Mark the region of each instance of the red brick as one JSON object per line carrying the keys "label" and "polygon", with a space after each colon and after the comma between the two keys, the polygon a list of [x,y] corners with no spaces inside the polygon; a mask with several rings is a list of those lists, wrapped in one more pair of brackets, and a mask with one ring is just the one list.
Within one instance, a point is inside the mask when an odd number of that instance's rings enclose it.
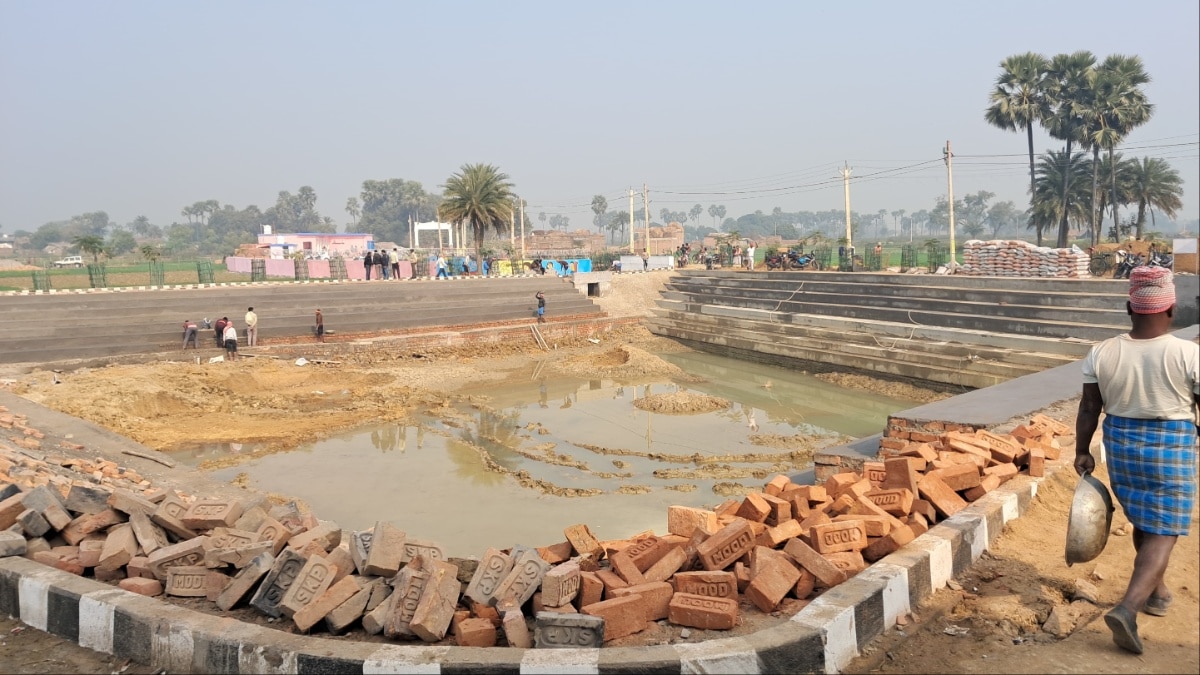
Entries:
{"label": "red brick", "polygon": [[709,532],[714,532],[718,529],[716,512],[690,507],[673,505],[668,507],[667,520],[667,529],[669,533],[685,537],[691,537],[694,530],[698,527],[703,528]]}
{"label": "red brick", "polygon": [[232,581],[231,577],[221,572],[209,569],[206,573],[205,578],[205,596],[208,601],[215,602]]}
{"label": "red brick", "polygon": [[676,593],[683,593],[713,597],[723,597],[736,599],[738,592],[737,580],[735,574],[725,571],[694,571],[678,573],[671,579]]}
{"label": "red brick", "polygon": [[518,610],[511,610],[504,613],[502,623],[505,637],[509,647],[528,649],[533,647],[532,637],[524,615]]}
{"label": "red brick", "polygon": [[989,492],[997,488],[1001,483],[1000,478],[994,474],[984,475],[979,485],[963,492],[963,496],[968,502],[972,502],[982,497]]}
{"label": "red brick", "polygon": [[831,476],[825,481],[824,486],[825,490],[831,498],[836,499],[842,492],[846,488],[862,479],[856,472],[841,472]]}
{"label": "red brick", "polygon": [[385,521],[377,521],[373,527],[371,542],[362,573],[374,576],[393,577],[399,570],[404,552],[404,547],[407,536],[404,531]]}
{"label": "red brick", "polygon": [[847,514],[834,517],[834,523],[840,523],[850,521],[862,522],[867,537],[877,537],[886,535],[893,527],[893,521],[899,522],[894,517],[869,514]]}
{"label": "red brick", "polygon": [[572,556],[573,548],[569,542],[565,541],[560,543],[545,547],[540,547],[536,549],[540,557],[549,564],[554,565],[567,561]]}
{"label": "red brick", "polygon": [[877,516],[889,522],[892,528],[902,525],[902,522],[896,517],[892,515],[866,497],[860,497],[852,507],[848,513],[852,515],[864,515]]}
{"label": "red brick", "polygon": [[645,619],[646,613],[642,596],[634,595],[606,600],[583,607],[581,611],[584,614],[603,618],[605,629],[604,640],[608,641],[640,632],[648,627]]}
{"label": "red brick", "polygon": [[893,489],[880,489],[868,494],[867,498],[887,513],[897,517],[901,517],[911,512],[915,493],[906,488],[897,488]]}
{"label": "red brick", "polygon": [[672,597],[668,610],[668,620],[673,624],[708,630],[730,630],[737,624],[738,603],[735,599],[714,597],[682,593],[678,593]]}
{"label": "red brick", "polygon": [[335,567],[321,556],[313,556],[308,558],[283,596],[279,603],[279,608],[282,613],[289,618],[321,596],[331,586]]}
{"label": "red brick", "polygon": [[927,462],[933,461],[937,456],[937,452],[930,443],[919,443],[915,444],[909,444],[907,448],[901,452],[901,456],[906,456],[920,458]]}
{"label": "red brick", "polygon": [[624,550],[609,556],[611,569],[624,580],[627,584],[633,585],[645,582],[644,578],[640,571],[630,557]]}
{"label": "red brick", "polygon": [[779,497],[783,491],[791,482],[788,476],[781,474],[775,477],[769,482],[764,487],[763,493],[772,496]]}
{"label": "red brick", "polygon": [[103,550],[104,540],[99,540],[89,539],[80,541],[76,553],[80,565],[86,568],[96,567],[99,563]]}
{"label": "red brick", "polygon": [[456,644],[461,647],[490,647],[495,646],[498,637],[496,628],[490,620],[479,618],[468,618],[460,623],[456,635]]}
{"label": "red brick", "polygon": [[149,569],[148,564],[148,558],[145,556],[134,556],[126,566],[127,573],[129,577],[155,578],[153,574]]}
{"label": "red brick", "polygon": [[967,506],[965,501],[939,478],[931,474],[926,476],[919,482],[919,493],[932,504],[937,511],[944,517],[950,517]]}
{"label": "red brick", "polygon": [[236,500],[199,500],[189,506],[181,519],[183,525],[190,529],[210,529],[221,526],[232,527],[244,510]]}
{"label": "red brick", "polygon": [[847,578],[852,577],[866,568],[867,564],[862,553],[855,551],[848,551],[828,554],[823,556],[832,563],[845,574]]}
{"label": "red brick", "polygon": [[640,572],[644,573],[660,560],[674,547],[656,536],[651,536],[636,542],[623,552],[629,557]]}
{"label": "red brick", "polygon": [[802,567],[810,572],[823,584],[827,587],[833,587],[845,580],[844,573],[809,546],[799,539],[793,539],[786,544],[783,551],[795,560]]}
{"label": "red brick", "polygon": [[863,465],[863,476],[871,483],[873,487],[879,487],[886,478],[886,468],[884,462],[867,461]]}
{"label": "red brick", "polygon": [[687,561],[689,556],[684,547],[672,546],[668,553],[645,572],[644,579],[649,582],[669,580]]}
{"label": "red brick", "polygon": [[764,522],[767,518],[771,511],[771,507],[761,495],[756,493],[750,493],[744,498],[735,514],[737,516],[753,522]]}
{"label": "red brick", "polygon": [[206,577],[208,569],[202,566],[174,566],[166,569],[166,594],[178,597],[207,597]]}
{"label": "red brick", "polygon": [[742,503],[736,499],[728,499],[713,509],[716,515],[719,517],[723,515],[734,515]]}
{"label": "red brick", "polygon": [[601,569],[593,574],[603,583],[605,591],[605,598],[612,597],[612,592],[617,589],[627,587],[629,584],[616,573],[607,569]]}
{"label": "red brick", "polygon": [[569,562],[551,568],[542,578],[541,586],[542,602],[551,607],[561,607],[570,603],[579,592],[581,581],[580,571],[577,563]]}
{"label": "red brick", "polygon": [[894,530],[886,536],[876,540],[862,552],[865,559],[869,561],[874,562],[897,550],[914,539],[915,535],[910,525],[906,525]]}
{"label": "red brick", "polygon": [[667,582],[651,582],[614,590],[614,597],[641,596],[646,622],[667,618],[667,609],[674,592],[673,586]]}
{"label": "red brick", "polygon": [[775,527],[769,527],[757,538],[756,543],[761,546],[765,546],[769,548],[777,548],[789,539],[799,536],[804,532],[803,528],[800,522],[795,520],[788,520]]}
{"label": "red brick", "polygon": [[810,516],[801,521],[801,526],[805,533],[810,532],[812,528],[819,525],[831,523],[832,519],[825,513],[821,511],[813,511]]}
{"label": "red brick", "polygon": [[99,560],[99,567],[107,571],[111,571],[128,564],[138,550],[138,544],[131,527],[127,524],[112,528],[105,539]]}
{"label": "red brick", "polygon": [[1018,474],[1018,470],[1016,466],[1012,464],[1005,463],[986,468],[983,472],[985,476],[988,475],[993,475],[999,478],[1002,483]]}
{"label": "red brick", "polygon": [[734,566],[734,575],[737,582],[738,593],[744,593],[751,581],[751,576],[748,563],[738,562]]}
{"label": "red brick", "polygon": [[768,505],[771,509],[763,523],[768,526],[776,526],[793,518],[791,504],[784,498],[763,494],[762,498]]}
{"label": "red brick", "polygon": [[[797,520],[802,520],[810,514],[810,504],[805,493],[798,489],[794,489],[784,493],[782,496],[789,504],[791,508],[792,517]],[[797,488],[799,486],[792,486]]]}
{"label": "red brick", "polygon": [[748,522],[744,520],[739,519],[726,526],[697,546],[697,553],[701,562],[705,569],[710,571],[715,570],[726,569],[741,556],[753,548],[755,539]]}
{"label": "red brick", "polygon": [[853,506],[856,500],[854,495],[848,491],[844,491],[840,495],[829,504],[826,512],[831,515],[843,514],[848,512]]}
{"label": "red brick", "polygon": [[[457,579],[458,568],[453,564],[431,559],[424,563],[430,571],[430,577],[426,583],[409,625],[412,632],[426,642],[435,642],[443,639],[453,616],[459,597],[461,586]],[[418,556],[417,560],[423,560],[424,556]]]}
{"label": "red brick", "polygon": [[301,552],[307,547],[315,543],[322,552],[328,552],[340,543],[341,535],[341,529],[336,523],[328,522],[320,522],[316,526],[308,528],[292,536],[288,541],[288,546]]}
{"label": "red brick", "polygon": [[1029,464],[1028,471],[1030,476],[1040,477],[1045,475],[1044,465],[1046,457],[1044,451],[1040,449],[1032,449],[1029,454]]}
{"label": "red brick", "polygon": [[292,619],[301,632],[306,632],[314,625],[323,619],[332,611],[358,593],[360,588],[356,580],[351,577],[346,577],[331,586],[312,602],[295,612]]}
{"label": "red brick", "polygon": [[968,489],[978,485],[981,477],[978,467],[973,464],[961,464],[935,471],[926,474],[926,479],[934,475],[947,487],[955,492]]}
{"label": "red brick", "polygon": [[762,612],[772,612],[782,600],[795,586],[800,577],[799,571],[781,554],[772,549],[760,546],[755,548],[751,573],[751,581],[746,591],[746,595]]}
{"label": "red brick", "polygon": [[803,567],[797,567],[800,573],[800,577],[792,591],[793,595],[798,599],[803,600],[809,597],[814,592],[816,579],[812,573]]}
{"label": "red brick", "polygon": [[119,581],[118,586],[123,589],[131,592],[150,597],[158,596],[163,594],[163,585],[156,579],[149,579],[141,577],[130,577]]}
{"label": "red brick", "polygon": [[594,560],[598,561],[604,557],[604,549],[592,533],[586,524],[577,524],[566,528],[564,531],[564,535],[571,544],[575,551],[581,555],[590,554]]}
{"label": "red brick", "polygon": [[600,602],[603,598],[605,586],[596,572],[580,572],[580,578],[581,583],[579,593],[577,596],[576,607],[582,607],[596,602]]}
{"label": "red brick", "polygon": [[811,533],[815,551],[822,554],[840,551],[861,550],[869,544],[864,524],[859,520],[848,520],[814,527]]}

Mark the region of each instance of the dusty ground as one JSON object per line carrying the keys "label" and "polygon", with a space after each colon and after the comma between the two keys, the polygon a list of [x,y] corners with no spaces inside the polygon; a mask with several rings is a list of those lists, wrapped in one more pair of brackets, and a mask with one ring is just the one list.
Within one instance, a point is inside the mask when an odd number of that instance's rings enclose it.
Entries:
{"label": "dusty ground", "polygon": [[[1099,560],[1068,569],[1063,560],[1063,541],[1074,475],[1069,469],[1045,483],[1029,515],[1009,527],[994,549],[951,589],[944,589],[917,609],[904,625],[876,641],[846,672],[982,672],[1198,672],[1200,567],[1195,536],[1180,539],[1167,579],[1177,594],[1170,618],[1139,617],[1148,652],[1139,658],[1116,650],[1099,616],[1120,598],[1133,559],[1129,536],[1114,536]],[[370,352],[336,357],[341,363],[298,367],[289,361],[261,358],[214,365],[163,361],[64,372],[0,373],[14,391],[39,403],[98,423],[152,447],[169,448],[185,442],[258,441],[269,451],[282,449],[369,421],[401,418],[419,411],[437,411],[455,396],[454,383],[483,380],[541,353],[533,344],[413,351],[391,348],[384,339]],[[598,346],[584,339],[561,341],[551,366],[566,371],[604,368],[607,376],[635,378],[670,366],[653,355],[680,346],[636,328],[607,335]],[[119,672],[124,665],[32,629],[22,631],[18,622],[0,620],[0,672]],[[611,316],[637,316],[649,313],[665,274],[616,275],[614,295],[600,302]],[[934,400],[945,395],[856,375],[833,372],[822,376],[843,385],[878,391],[885,388],[915,400]],[[1091,582],[1099,589],[1098,606],[1070,604],[1076,578]],[[642,638],[654,643],[679,640],[678,627],[664,627]],[[1063,625],[1061,639],[1041,628],[1055,607]],[[683,413],[713,401],[663,401]],[[763,439],[762,445],[787,449],[796,439]],[[1059,419],[1073,420],[1072,406],[1046,412]],[[125,673],[152,672],[134,664]],[[1119,510],[1113,525],[1125,523]]]}

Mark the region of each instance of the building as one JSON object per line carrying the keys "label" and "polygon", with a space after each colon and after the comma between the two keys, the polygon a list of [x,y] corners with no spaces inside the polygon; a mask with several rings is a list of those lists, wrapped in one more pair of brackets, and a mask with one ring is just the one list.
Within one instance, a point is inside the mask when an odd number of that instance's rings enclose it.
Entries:
{"label": "building", "polygon": [[341,257],[350,258],[362,256],[364,252],[375,248],[373,235],[369,233],[285,233],[273,234],[270,226],[264,226],[264,232],[258,235],[258,245],[269,249],[269,257],[276,259],[288,258],[299,251],[305,252],[306,257],[318,258]]}

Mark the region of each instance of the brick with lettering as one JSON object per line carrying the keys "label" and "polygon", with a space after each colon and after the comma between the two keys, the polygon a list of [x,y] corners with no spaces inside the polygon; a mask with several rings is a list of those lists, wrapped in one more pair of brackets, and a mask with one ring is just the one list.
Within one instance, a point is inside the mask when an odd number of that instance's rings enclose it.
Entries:
{"label": "brick with lettering", "polygon": [[350,577],[345,577],[331,585],[315,599],[297,611],[292,617],[293,622],[302,633],[308,632],[314,625],[322,620],[332,611],[358,593],[360,589],[356,580]]}
{"label": "brick with lettering", "polygon": [[480,603],[494,605],[496,599],[496,591],[512,569],[513,563],[511,558],[496,548],[489,548],[485,552],[465,592],[466,596]]}
{"label": "brick with lettering", "polygon": [[737,519],[714,534],[696,547],[697,554],[704,568],[709,571],[725,569],[731,565],[744,554],[752,549],[755,543],[755,538],[748,522],[742,519]]}
{"label": "brick with lettering", "polygon": [[649,582],[637,585],[615,590],[614,597],[641,596],[646,621],[651,622],[667,618],[670,600],[674,593],[672,584],[665,582]]}
{"label": "brick with lettering", "polygon": [[402,559],[402,563],[407,563],[419,555],[431,560],[435,560],[446,561],[446,555],[444,549],[438,544],[434,542],[426,540],[407,538],[404,543]]}
{"label": "brick with lettering", "polygon": [[886,466],[884,462],[870,461],[863,463],[862,476],[871,483],[873,487],[879,487],[886,478]]}
{"label": "brick with lettering", "polygon": [[360,585],[358,591],[347,600],[327,613],[325,617],[326,628],[331,633],[337,635],[347,630],[352,624],[363,616],[368,602],[376,584],[387,584],[382,578],[378,578],[364,585]]}
{"label": "brick with lettering", "polygon": [[288,546],[300,551],[313,542],[317,542],[321,549],[327,552],[340,544],[341,536],[341,527],[334,521],[320,521],[317,525],[293,536],[288,541]]}
{"label": "brick with lettering", "polygon": [[581,613],[603,619],[604,633],[604,641],[608,641],[631,635],[646,629],[648,625],[646,618],[645,601],[641,595],[631,595],[606,600],[584,607]]}
{"label": "brick with lettering", "polygon": [[915,494],[906,488],[895,488],[891,489],[879,489],[868,493],[867,498],[887,513],[897,517],[902,517],[911,512]]}
{"label": "brick with lettering", "polygon": [[295,579],[284,594],[279,604],[280,611],[284,616],[291,618],[299,611],[316,600],[331,584],[335,569],[330,562],[319,556],[314,556],[309,558],[297,574]]}
{"label": "brick with lettering", "polygon": [[847,520],[814,527],[810,535],[813,541],[813,547],[817,552],[822,554],[840,551],[861,550],[869,544],[865,527],[861,520]]}
{"label": "brick with lettering", "polygon": [[[582,614],[565,614],[547,612],[536,615],[533,639],[533,646],[539,649],[569,649],[596,648],[602,646],[605,639],[605,620],[601,617]],[[505,622],[506,628],[509,620],[506,612]]]}
{"label": "brick with lettering", "polygon": [[274,557],[270,552],[265,552],[256,557],[236,574],[215,601],[218,607],[224,611],[228,611],[241,601],[255,584],[270,572],[275,561]]}
{"label": "brick with lettering", "polygon": [[541,598],[544,605],[551,607],[561,607],[568,604],[575,598],[579,591],[581,583],[580,571],[577,563],[568,562],[556,566],[547,571],[541,580]]}
{"label": "brick with lettering", "polygon": [[719,597],[736,598],[738,593],[737,579],[734,573],[726,571],[692,571],[677,573],[671,580],[676,593],[683,593],[713,597]]}
{"label": "brick with lettering", "polygon": [[391,577],[395,575],[400,568],[404,554],[404,549],[406,533],[388,522],[384,521],[378,521],[373,528],[371,542],[362,572],[368,575]]}
{"label": "brick with lettering", "polygon": [[282,616],[280,604],[285,595],[306,563],[306,559],[301,555],[290,549],[285,549],[273,559],[272,567],[250,601],[250,605],[262,613],[275,618]]}
{"label": "brick with lettering", "polygon": [[728,630],[734,628],[737,622],[738,606],[736,599],[724,597],[716,597],[677,592],[672,598],[668,607],[668,620],[673,624],[707,630]]}
{"label": "brick with lettering", "polygon": [[148,556],[148,567],[158,580],[165,582],[168,568],[176,566],[195,566],[203,564],[204,556],[204,546],[208,537],[199,536],[192,539],[158,549]]}
{"label": "brick with lettering", "polygon": [[599,561],[604,555],[604,549],[585,523],[568,526],[564,531],[564,535],[571,544],[575,551],[581,555],[591,555],[593,560]]}
{"label": "brick with lettering", "polygon": [[[458,602],[461,586],[457,578],[457,565],[430,558],[425,564],[429,567],[429,578],[414,611],[409,625],[412,632],[425,642],[435,642],[444,638]],[[531,551],[532,556],[536,557],[536,552]],[[546,564],[538,558],[539,563]],[[425,559],[422,555],[417,559]]]}
{"label": "brick with lettering", "polygon": [[800,539],[791,539],[784,547],[783,551],[790,556],[805,569],[812,573],[825,587],[833,587],[846,580],[845,574],[816,551]]}
{"label": "brick with lettering", "polygon": [[[419,604],[431,575],[434,561],[427,561],[423,557],[419,557],[400,570],[394,578],[393,585],[395,590],[381,607],[385,608],[382,613],[382,630],[385,636],[391,638],[403,635],[408,636],[414,635],[411,626],[411,621]],[[364,616],[364,627],[368,627],[368,617]]]}
{"label": "brick with lettering", "polygon": [[152,521],[180,539],[189,539],[199,536],[197,532],[184,524],[182,520],[189,506],[175,494],[171,492],[158,505],[151,517]]}
{"label": "brick with lettering", "polygon": [[271,550],[273,555],[277,556],[287,544],[288,541],[293,535],[290,530],[276,519],[267,516],[263,518],[261,523],[255,532],[258,541],[266,541],[271,543]]}
{"label": "brick with lettering", "polygon": [[510,599],[519,607],[529,600],[538,589],[544,576],[550,567],[537,554],[535,550],[527,549],[514,561],[512,569],[498,587],[495,594],[496,602],[490,604],[499,607],[502,600]]}
{"label": "brick with lettering", "polygon": [[231,527],[241,515],[243,510],[240,504],[235,500],[199,500],[190,505],[181,519],[184,526],[190,529],[197,530],[212,529],[216,527]]}
{"label": "brick with lettering", "polygon": [[167,595],[179,597],[205,597],[207,593],[206,580],[207,568],[202,566],[174,566],[167,569],[165,583],[165,591]]}

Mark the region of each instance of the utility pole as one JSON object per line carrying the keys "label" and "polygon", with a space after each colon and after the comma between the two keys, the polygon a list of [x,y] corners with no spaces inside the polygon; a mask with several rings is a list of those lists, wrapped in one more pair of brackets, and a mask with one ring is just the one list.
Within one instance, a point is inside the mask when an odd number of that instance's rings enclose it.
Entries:
{"label": "utility pole", "polygon": [[520,209],[519,215],[521,228],[521,257],[523,262],[526,255],[525,228],[525,220],[524,215],[525,199],[518,197]]}
{"label": "utility pole", "polygon": [[510,210],[510,251],[515,251],[515,235],[516,215],[517,211],[515,202]]}
{"label": "utility pole", "polygon": [[410,213],[409,217],[410,239],[410,249],[415,249],[414,241],[415,243],[415,226],[413,217]]}
{"label": "utility pole", "polygon": [[440,207],[439,207],[436,214],[437,220],[438,243],[438,247],[439,255],[441,255],[443,246],[442,241],[442,224],[440,214]]}
{"label": "utility pole", "polygon": [[846,230],[846,249],[852,249],[852,229],[851,218],[850,195],[850,185],[849,181],[851,174],[851,169],[848,165],[848,163],[844,163],[844,167],[840,172],[842,176],[844,185],[845,214]]}
{"label": "utility pole", "polygon": [[636,254],[635,246],[634,227],[634,191],[631,187],[629,190],[629,219],[630,239],[629,246],[631,255]]}
{"label": "utility pole", "polygon": [[647,183],[643,183],[643,201],[644,209],[645,231],[646,235],[645,244],[645,251],[647,255],[649,255],[650,231],[650,221]]}
{"label": "utility pole", "polygon": [[948,191],[949,235],[950,258],[949,263],[949,270],[952,272],[957,265],[956,259],[955,228],[954,197],[953,192],[952,169],[952,158],[951,145],[948,139],[944,151],[944,159],[947,169]]}

